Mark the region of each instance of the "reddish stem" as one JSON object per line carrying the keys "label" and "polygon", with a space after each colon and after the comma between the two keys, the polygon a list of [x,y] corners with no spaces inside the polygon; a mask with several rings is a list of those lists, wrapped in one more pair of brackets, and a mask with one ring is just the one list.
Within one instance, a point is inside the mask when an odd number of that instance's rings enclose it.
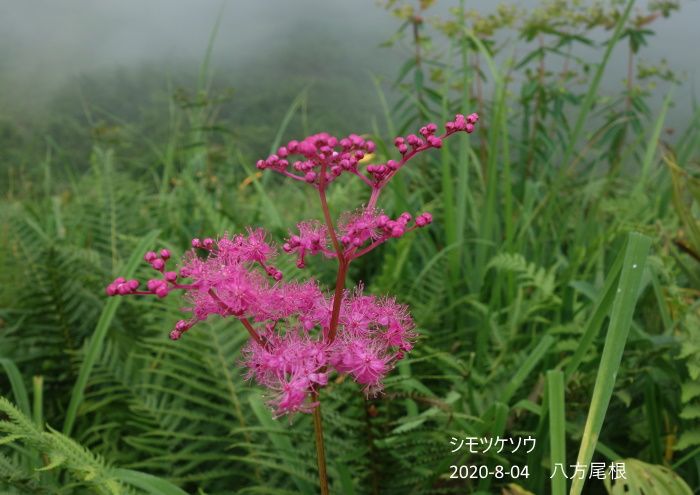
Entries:
{"label": "reddish stem", "polygon": [[320,398],[318,394],[314,393],[312,398],[317,404],[313,411],[314,428],[316,444],[319,478],[321,495],[328,495],[329,493],[328,481],[325,457],[325,450],[323,436],[323,428],[322,423]]}
{"label": "reddish stem", "polygon": [[[332,342],[336,334],[339,318],[340,306],[342,299],[347,268],[347,263],[341,246],[339,242],[332,222],[325,192],[327,163],[323,160],[321,167],[318,191],[323,212],[324,219],[329,232],[339,265],[336,281],[336,285],[331,320],[328,335],[328,342]],[[319,394],[315,391],[312,398],[317,404],[313,411],[313,415],[319,477],[321,495],[329,495],[329,490],[326,466],[325,451]]]}
{"label": "reddish stem", "polygon": [[250,335],[255,341],[259,345],[264,348],[267,348],[267,345],[265,344],[260,336],[250,322],[245,318],[238,318],[244,326],[248,331]]}
{"label": "reddish stem", "polygon": [[[367,254],[383,243],[392,238],[393,237],[387,236],[378,239],[367,246],[358,252],[352,252],[349,258],[348,262],[355,259]],[[419,228],[415,225],[406,229],[402,235],[408,234],[410,232]]]}
{"label": "reddish stem", "polygon": [[326,174],[327,164],[324,160],[321,165],[321,173],[319,185],[319,193],[324,219],[336,253],[339,265],[337,275],[330,323],[327,337],[328,343],[332,343],[336,336],[340,310],[345,286],[345,280],[349,263],[339,242],[332,221],[325,193],[326,183]]}
{"label": "reddish stem", "polygon": [[350,262],[344,259],[339,260],[339,264],[333,301],[331,317],[327,339],[328,343],[332,343],[336,336],[339,321],[339,317],[345,284],[345,280],[349,263]]}

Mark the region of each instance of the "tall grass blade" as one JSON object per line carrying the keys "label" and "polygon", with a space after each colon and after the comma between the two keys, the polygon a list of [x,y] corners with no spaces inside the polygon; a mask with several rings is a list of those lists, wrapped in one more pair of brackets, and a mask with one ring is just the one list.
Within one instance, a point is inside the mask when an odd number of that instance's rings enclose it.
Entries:
{"label": "tall grass blade", "polygon": [[673,86],[667,94],[665,98],[661,109],[657,118],[653,129],[649,138],[643,159],[641,169],[641,177],[636,186],[635,187],[635,192],[639,192],[646,182],[649,177],[651,167],[655,153],[658,148],[659,139],[662,131],[668,109],[671,103],[673,94]]}
{"label": "tall grass blade", "polygon": [[[629,235],[618,287],[611,314],[611,318],[591,401],[588,415],[576,464],[585,466],[586,471],[594,453],[609,403],[613,393],[616,379],[642,281],[642,276],[651,242],[650,238],[637,233],[630,233]],[[576,476],[572,481],[570,495],[581,495],[585,480]]]}
{"label": "tall grass blade", "polygon": [[569,137],[569,139],[562,158],[562,169],[565,169],[574,152],[592,108],[595,99],[598,94],[598,89],[612,52],[621,36],[626,22],[635,3],[635,0],[629,0],[624,11],[617,21],[612,37],[608,42],[602,60],[598,65],[595,73],[590,83],[586,94],[583,101],[578,109],[578,115]]}
{"label": "tall grass blade", "polygon": [[625,250],[628,240],[626,240],[622,250],[621,249],[611,267],[605,280],[604,286],[595,303],[593,313],[587,323],[576,350],[570,360],[565,369],[565,375],[567,382],[581,363],[588,352],[604,320],[609,313],[616,294],[617,285],[625,254]]}
{"label": "tall grass blade", "polygon": [[26,388],[19,370],[13,361],[7,358],[0,358],[0,364],[4,369],[8,377],[15,399],[17,405],[21,412],[27,416],[31,416],[31,412],[29,400]]}
{"label": "tall grass blade", "polygon": [[[85,388],[98,357],[102,352],[105,337],[118,308],[124,299],[115,296],[106,303],[101,313],[95,330],[91,337],[76,381],[73,388],[69,405],[66,414],[63,427],[63,433],[69,437],[75,422],[78,409],[84,398]],[[127,262],[122,273],[125,278],[131,278],[148,247],[154,242],[158,234],[158,230],[153,230],[144,236],[132,253]]]}
{"label": "tall grass blade", "polygon": [[539,362],[546,354],[554,343],[555,339],[550,335],[545,335],[534,349],[529,354],[527,358],[513,376],[508,385],[503,392],[500,398],[501,402],[508,404],[510,400],[515,393]]}
{"label": "tall grass blade", "polygon": [[294,99],[287,110],[279,126],[274,139],[269,150],[269,155],[276,153],[282,141],[284,134],[297,111],[306,101],[308,94],[308,86],[299,92],[299,93]]}

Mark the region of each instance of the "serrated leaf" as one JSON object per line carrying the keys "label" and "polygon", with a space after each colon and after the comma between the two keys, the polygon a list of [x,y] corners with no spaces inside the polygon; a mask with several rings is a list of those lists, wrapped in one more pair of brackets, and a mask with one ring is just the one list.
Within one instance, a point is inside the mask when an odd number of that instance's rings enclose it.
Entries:
{"label": "serrated leaf", "polygon": [[686,449],[690,447],[696,446],[700,445],[700,429],[696,429],[683,432],[674,446],[674,450],[679,451]]}
{"label": "serrated leaf", "polygon": [[25,438],[25,435],[17,434],[13,434],[4,437],[0,439],[0,445],[4,445],[9,444],[21,439]]}
{"label": "serrated leaf", "polygon": [[696,382],[690,382],[681,384],[681,401],[684,403],[690,402],[689,401],[694,398],[700,396],[700,383]]}
{"label": "serrated leaf", "polygon": [[700,418],[700,404],[691,404],[693,405],[688,405],[683,408],[680,413],[679,416],[684,419],[695,419]]}
{"label": "serrated leaf", "polygon": [[58,454],[60,455],[50,456],[50,463],[44,467],[35,469],[38,471],[47,471],[55,468],[60,466],[66,462],[67,458],[65,455]]}

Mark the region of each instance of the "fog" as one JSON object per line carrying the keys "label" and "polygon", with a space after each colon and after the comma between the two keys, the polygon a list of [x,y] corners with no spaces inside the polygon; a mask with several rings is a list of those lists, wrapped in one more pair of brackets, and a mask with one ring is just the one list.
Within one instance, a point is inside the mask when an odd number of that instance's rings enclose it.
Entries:
{"label": "fog", "polygon": [[252,1],[170,0],[127,0],[100,2],[92,0],[17,0],[13,1],[3,0],[0,15],[0,33],[3,53],[2,66],[4,70],[21,72],[23,76],[50,77],[61,76],[118,65],[152,61],[168,62],[202,58],[217,18],[221,13],[221,24],[215,47],[216,60],[244,63],[249,59],[262,56],[284,45],[295,44],[295,38],[306,38],[315,33],[331,34],[335,39],[315,41],[341,42],[361,50],[372,48],[388,34],[386,30],[395,24],[390,15],[369,1],[344,2],[299,0]]}
{"label": "fog", "polygon": [[[393,78],[406,53],[398,48],[377,48],[399,27],[399,21],[372,0],[142,0],[99,1],[89,0],[0,0],[0,112],[30,112],[42,106],[55,89],[70,84],[78,76],[103,72],[119,67],[149,66],[163,74],[163,80],[186,67],[196,67],[204,58],[210,36],[220,15],[220,25],[214,46],[211,66],[221,75],[231,72],[241,81],[260,76],[248,67],[267,63],[280,65],[279,84],[285,85],[284,70],[307,71],[311,77],[327,63],[333,67],[345,65],[349,77],[357,77],[359,91],[372,91],[370,73]],[[678,125],[690,117],[690,87],[699,75],[700,56],[695,50],[699,40],[697,24],[700,19],[700,1],[684,0],[681,12],[653,24],[657,34],[643,51],[642,58],[652,63],[666,57],[671,68],[686,76],[685,90],[678,92],[673,117]],[[606,86],[619,85],[624,75],[624,53],[617,53],[605,78]],[[295,67],[296,56],[320,48],[327,60]],[[487,10],[497,3],[489,0],[467,0],[467,7]],[[435,12],[444,11],[458,1],[439,1]],[[538,2],[530,0],[513,2],[528,8]]]}

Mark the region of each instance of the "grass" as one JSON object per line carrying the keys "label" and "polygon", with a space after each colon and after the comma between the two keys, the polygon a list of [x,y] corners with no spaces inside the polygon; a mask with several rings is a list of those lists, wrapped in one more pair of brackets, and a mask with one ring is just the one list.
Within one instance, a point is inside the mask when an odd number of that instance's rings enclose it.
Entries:
{"label": "grass", "polygon": [[[651,242],[649,238],[632,233],[628,239],[616,294],[610,313],[610,322],[591,400],[591,404],[584,429],[576,464],[586,466],[590,464],[613,392],[634,311],[641,287],[642,276]],[[577,477],[572,481],[571,494],[578,495],[582,492],[584,483],[581,478]]]}
{"label": "grass", "polygon": [[[531,81],[533,93],[512,86],[528,65],[497,53],[487,37],[465,26],[446,37],[444,59],[423,46],[422,76],[392,87],[375,82],[383,120],[362,124],[378,143],[376,161],[391,158],[393,132],[448,118],[457,110],[480,110],[482,130],[410,165],[385,197],[388,214],[429,210],[436,218],[428,233],[386,245],[349,271],[350,284],[362,280],[370,293],[391,293],[410,306],[421,336],[414,350],[388,378],[384,395],[367,400],[350,381],[337,376],[323,394],[330,493],[566,493],[568,480],[550,477],[555,464],[600,462],[627,462],[640,491],[649,478],[687,494],[700,485],[696,383],[699,371],[698,258],[695,184],[700,146],[700,113],[669,143],[662,136],[673,96],[670,90],[658,115],[644,113],[645,93],[597,98],[597,86],[611,51],[622,42],[633,11],[631,1],[621,9],[585,89],[555,74]],[[71,139],[64,139],[69,125],[49,137],[45,155],[5,141],[3,151],[35,166],[12,169],[0,205],[0,360],[2,375],[0,486],[9,493],[313,493],[316,481],[311,417],[274,421],[257,389],[245,382],[237,364],[245,336],[226,321],[212,321],[173,344],[166,335],[179,314],[177,301],[105,300],[102,290],[117,272],[143,275],[139,257],[148,248],[164,247],[181,254],[192,237],[238,231],[247,225],[266,225],[280,239],[298,218],[318,218],[299,187],[254,171],[255,160],[284,139],[321,130],[323,98],[305,84],[286,95],[259,143],[245,138],[261,131],[256,122],[243,122],[229,110],[237,102],[217,99],[206,62],[193,99],[179,93],[162,108],[141,94],[144,114],[159,117],[156,131],[103,112],[104,126],[78,124]],[[537,447],[530,453],[451,451],[450,438],[534,436]],[[528,478],[450,478],[451,465],[528,466]],[[329,202],[334,212],[356,202],[361,189],[341,181],[331,188]],[[605,489],[605,482],[570,480],[571,495]],[[280,267],[290,279],[305,276],[285,257]],[[99,134],[111,125],[120,128],[116,138]],[[476,82],[494,89],[479,98]],[[443,78],[433,82],[427,74],[438,67]]]}

